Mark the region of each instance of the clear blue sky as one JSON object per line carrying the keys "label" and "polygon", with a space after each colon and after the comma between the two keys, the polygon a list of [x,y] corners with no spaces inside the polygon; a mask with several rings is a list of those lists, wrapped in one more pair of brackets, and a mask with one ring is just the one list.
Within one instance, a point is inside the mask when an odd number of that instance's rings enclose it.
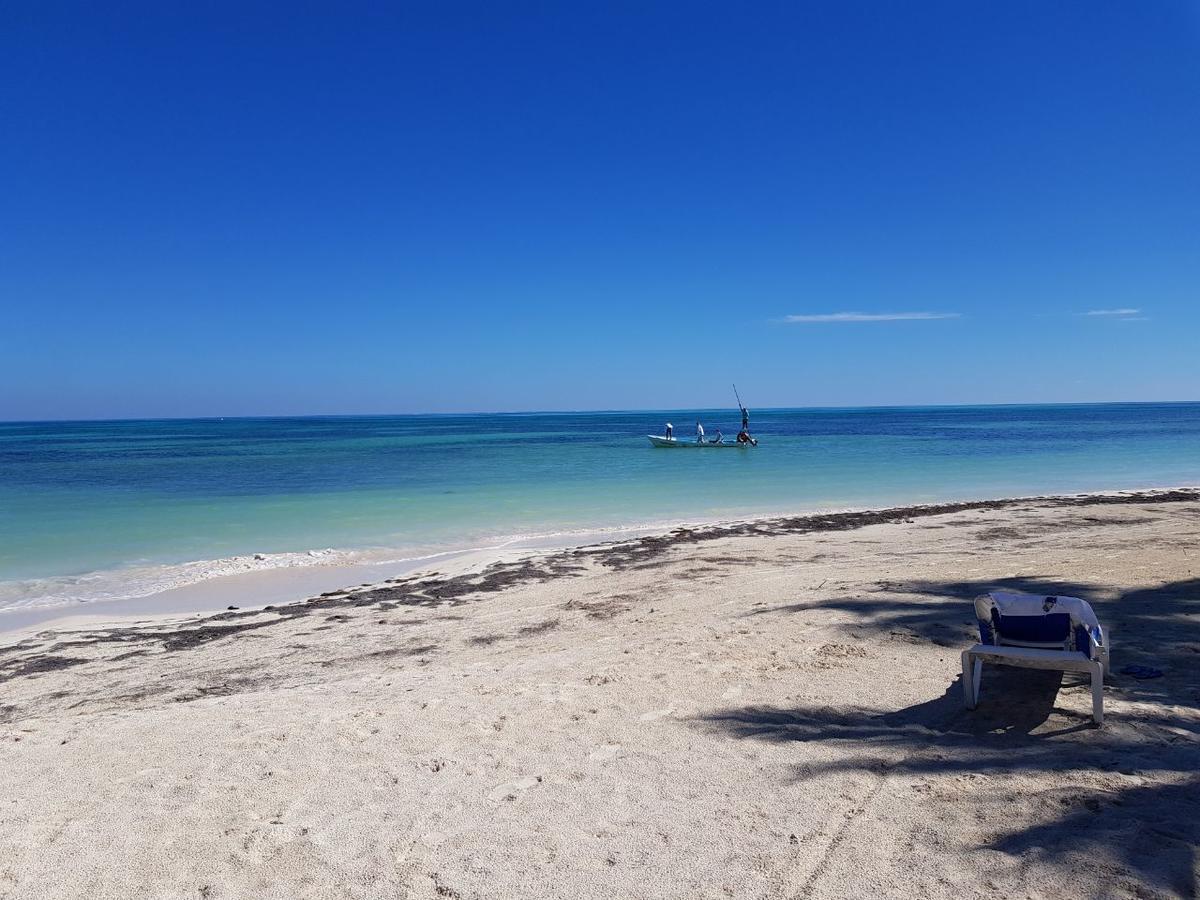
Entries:
{"label": "clear blue sky", "polygon": [[1200,399],[1200,4],[1178,0],[830,3],[8,4],[0,14],[0,419],[722,406],[735,379],[752,406]]}

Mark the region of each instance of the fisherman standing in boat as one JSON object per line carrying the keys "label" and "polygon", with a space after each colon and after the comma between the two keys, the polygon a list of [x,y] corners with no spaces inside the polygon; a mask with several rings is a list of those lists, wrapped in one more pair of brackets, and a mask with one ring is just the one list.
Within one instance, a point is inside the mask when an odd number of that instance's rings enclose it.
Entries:
{"label": "fisherman standing in boat", "polygon": [[665,436],[667,440],[673,440],[673,427],[672,423],[668,422],[665,428]]}
{"label": "fisherman standing in boat", "polygon": [[698,420],[696,424],[697,435],[696,442],[700,444],[704,443],[705,435],[703,427],[701,423]]}
{"label": "fisherman standing in boat", "polygon": [[748,410],[739,403],[742,416],[742,425],[741,430],[736,437],[739,444],[749,444],[753,446],[757,446],[757,440],[751,437],[749,430],[749,421]]}
{"label": "fisherman standing in boat", "polygon": [[742,415],[742,425],[741,429],[737,435],[736,440],[739,445],[746,445],[757,446],[757,440],[751,437],[749,430],[749,417],[747,408],[742,403],[738,394],[736,385],[733,385],[734,392]]}

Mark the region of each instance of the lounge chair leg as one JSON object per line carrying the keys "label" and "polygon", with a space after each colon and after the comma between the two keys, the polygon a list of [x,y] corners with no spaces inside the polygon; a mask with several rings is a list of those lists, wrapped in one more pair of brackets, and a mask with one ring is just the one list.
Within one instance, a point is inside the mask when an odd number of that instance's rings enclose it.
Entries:
{"label": "lounge chair leg", "polygon": [[1103,725],[1103,688],[1104,666],[1099,660],[1090,662],[1093,714],[1093,719],[1097,725]]}
{"label": "lounge chair leg", "polygon": [[965,705],[968,710],[976,709],[978,693],[974,684],[977,664],[974,664],[970,651],[962,651],[962,675]]}

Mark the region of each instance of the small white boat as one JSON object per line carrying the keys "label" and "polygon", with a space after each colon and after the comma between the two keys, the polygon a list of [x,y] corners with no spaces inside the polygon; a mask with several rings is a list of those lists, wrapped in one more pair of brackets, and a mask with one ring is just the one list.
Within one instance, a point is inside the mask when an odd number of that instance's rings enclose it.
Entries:
{"label": "small white boat", "polygon": [[709,441],[699,442],[694,439],[690,440],[664,437],[666,436],[647,435],[652,446],[662,448],[723,449],[742,449],[751,448],[755,445],[748,443],[739,443],[735,440],[718,442]]}
{"label": "small white boat", "polygon": [[[699,421],[697,421],[697,437],[693,439],[681,439],[666,435],[646,435],[652,446],[656,448],[733,449],[749,449],[757,446],[757,439],[751,438],[745,441],[717,439],[706,439]],[[742,417],[742,426],[738,436],[749,436],[749,424],[748,412],[742,403],[735,384],[733,386],[734,391]],[[669,421],[666,428],[670,431],[673,427]]]}

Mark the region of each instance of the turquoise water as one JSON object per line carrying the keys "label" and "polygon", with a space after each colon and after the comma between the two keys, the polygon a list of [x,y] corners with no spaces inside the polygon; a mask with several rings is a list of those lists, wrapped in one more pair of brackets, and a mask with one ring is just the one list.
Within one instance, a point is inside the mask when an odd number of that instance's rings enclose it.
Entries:
{"label": "turquoise water", "polygon": [[[737,410],[506,415],[357,417],[0,424],[0,608],[57,597],[121,596],[123,579],[145,591],[147,572],[167,576],[185,564],[263,553],[262,565],[323,563],[363,549],[397,558],[571,534],[585,542],[589,533],[614,528],[820,509],[1200,483],[1200,403],[876,409],[808,409],[753,411],[752,426],[762,443],[755,450],[702,452],[652,449],[644,436],[673,420],[678,436],[692,433],[697,418],[730,436],[738,430]],[[192,566],[189,580],[224,570]],[[328,547],[340,553],[307,556]]]}

